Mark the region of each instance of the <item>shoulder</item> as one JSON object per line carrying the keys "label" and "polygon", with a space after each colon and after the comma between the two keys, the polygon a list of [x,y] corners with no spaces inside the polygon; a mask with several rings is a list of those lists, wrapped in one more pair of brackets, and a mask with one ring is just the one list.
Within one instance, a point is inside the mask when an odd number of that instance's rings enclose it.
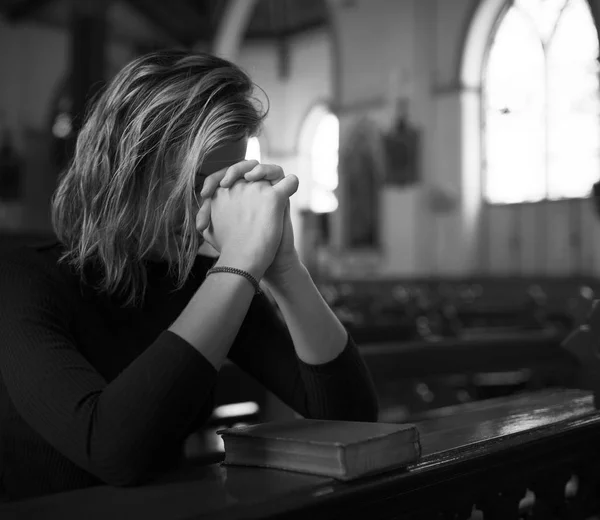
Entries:
{"label": "shoulder", "polygon": [[9,271],[16,274],[20,271],[27,271],[30,275],[37,271],[41,275],[59,271],[58,260],[60,256],[60,243],[55,240],[49,240],[47,241],[24,244],[11,248],[0,253],[0,272],[4,272]]}
{"label": "shoulder", "polygon": [[0,300],[13,299],[19,299],[25,296],[30,297],[35,293],[51,291],[55,295],[64,294],[73,284],[75,277],[70,274],[69,268],[59,263],[62,252],[62,245],[55,240],[46,240],[16,247],[4,252],[0,253]]}

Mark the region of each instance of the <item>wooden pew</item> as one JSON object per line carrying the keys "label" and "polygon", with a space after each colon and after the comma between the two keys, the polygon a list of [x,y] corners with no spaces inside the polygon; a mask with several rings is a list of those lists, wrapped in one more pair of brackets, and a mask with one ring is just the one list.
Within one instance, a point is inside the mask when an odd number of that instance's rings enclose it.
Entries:
{"label": "wooden pew", "polygon": [[600,409],[600,300],[596,300],[594,303],[587,319],[568,336],[563,343],[564,349],[577,361],[576,376],[576,386],[593,391],[596,402],[596,406]]}
{"label": "wooden pew", "polygon": [[[349,327],[373,375],[383,408],[382,418],[394,420],[409,420],[413,415],[442,406],[540,388],[570,386],[575,378],[576,362],[560,345],[570,330],[578,324],[591,306],[591,294],[598,290],[597,283],[585,278],[559,279],[538,278],[510,280],[492,278],[448,281],[438,280],[361,280],[331,282],[324,294],[333,304],[355,309],[363,318]],[[416,338],[424,330],[415,326],[412,332],[407,325],[408,318],[415,310],[403,312],[401,301],[410,309],[410,302],[406,295],[415,291],[425,294],[434,305],[437,297],[456,303],[463,325],[455,332],[449,326],[449,335],[426,334]],[[521,312],[526,316],[523,320],[516,319]],[[381,318],[376,314],[385,311]],[[398,323],[392,323],[395,315]]]}
{"label": "wooden pew", "polygon": [[[513,328],[538,329],[546,324],[568,331],[574,327],[582,313],[587,314],[591,300],[600,293],[600,280],[589,277],[475,277],[448,279],[432,278],[413,278],[341,279],[321,280],[320,287],[325,298],[352,331],[360,343],[364,338],[367,342],[413,339],[428,333],[414,327],[415,315],[428,314],[433,321],[433,333],[440,332],[439,314],[440,306],[447,305],[455,309],[457,317],[463,328],[483,327],[498,329],[509,327]],[[447,325],[441,327],[443,333],[460,337],[460,332]]]}
{"label": "wooden pew", "polygon": [[[133,518],[158,519],[251,519],[255,518],[322,519],[347,518],[466,519],[479,511],[473,518],[498,519],[517,519],[520,509],[529,508],[534,518],[587,518],[600,512],[600,415],[594,406],[592,393],[579,390],[541,391],[531,395],[498,399],[486,406],[474,403],[447,411],[418,425],[422,436],[423,455],[419,461],[404,469],[345,483],[326,478],[283,471],[218,465],[188,466],[146,485],[134,488],[97,487],[0,505],[0,519],[28,518],[32,520],[50,518],[91,520],[110,518],[116,520]],[[529,505],[522,499],[529,496]]]}
{"label": "wooden pew", "polygon": [[464,339],[449,338],[432,341],[391,342],[359,345],[359,349],[373,377],[381,405],[382,419],[394,421],[399,420],[411,420],[412,415],[443,406],[527,390],[536,390],[547,387],[573,386],[578,362],[561,347],[561,338],[550,332],[532,331],[526,334],[500,334]]}

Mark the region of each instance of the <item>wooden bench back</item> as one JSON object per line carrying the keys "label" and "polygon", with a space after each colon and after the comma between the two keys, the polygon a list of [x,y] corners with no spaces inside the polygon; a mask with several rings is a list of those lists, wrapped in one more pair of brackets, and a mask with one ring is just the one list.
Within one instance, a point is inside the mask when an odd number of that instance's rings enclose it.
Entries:
{"label": "wooden bench back", "polygon": [[572,332],[562,343],[563,348],[575,357],[578,363],[578,369],[575,383],[577,387],[593,391],[594,395],[596,409],[599,405],[600,389],[600,300],[594,300],[587,319]]}

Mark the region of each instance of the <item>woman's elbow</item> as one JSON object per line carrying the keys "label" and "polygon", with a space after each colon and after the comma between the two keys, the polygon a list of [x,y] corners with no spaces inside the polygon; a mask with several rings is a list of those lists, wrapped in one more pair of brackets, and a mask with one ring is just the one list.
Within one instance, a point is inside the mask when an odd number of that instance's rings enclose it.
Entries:
{"label": "woman's elbow", "polygon": [[144,457],[140,453],[138,457],[118,455],[116,452],[111,454],[107,454],[91,462],[91,472],[105,484],[117,487],[131,487],[141,485],[145,483],[151,479],[155,472],[151,470],[152,462],[152,457]]}

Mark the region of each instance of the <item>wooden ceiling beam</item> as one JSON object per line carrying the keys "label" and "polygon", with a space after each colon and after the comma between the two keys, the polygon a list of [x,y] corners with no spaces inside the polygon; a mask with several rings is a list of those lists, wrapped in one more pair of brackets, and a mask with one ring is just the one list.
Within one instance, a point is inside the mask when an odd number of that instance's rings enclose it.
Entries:
{"label": "wooden ceiling beam", "polygon": [[228,0],[223,15],[222,15],[214,37],[212,52],[218,56],[236,62],[241,44],[251,20],[257,0]]}

